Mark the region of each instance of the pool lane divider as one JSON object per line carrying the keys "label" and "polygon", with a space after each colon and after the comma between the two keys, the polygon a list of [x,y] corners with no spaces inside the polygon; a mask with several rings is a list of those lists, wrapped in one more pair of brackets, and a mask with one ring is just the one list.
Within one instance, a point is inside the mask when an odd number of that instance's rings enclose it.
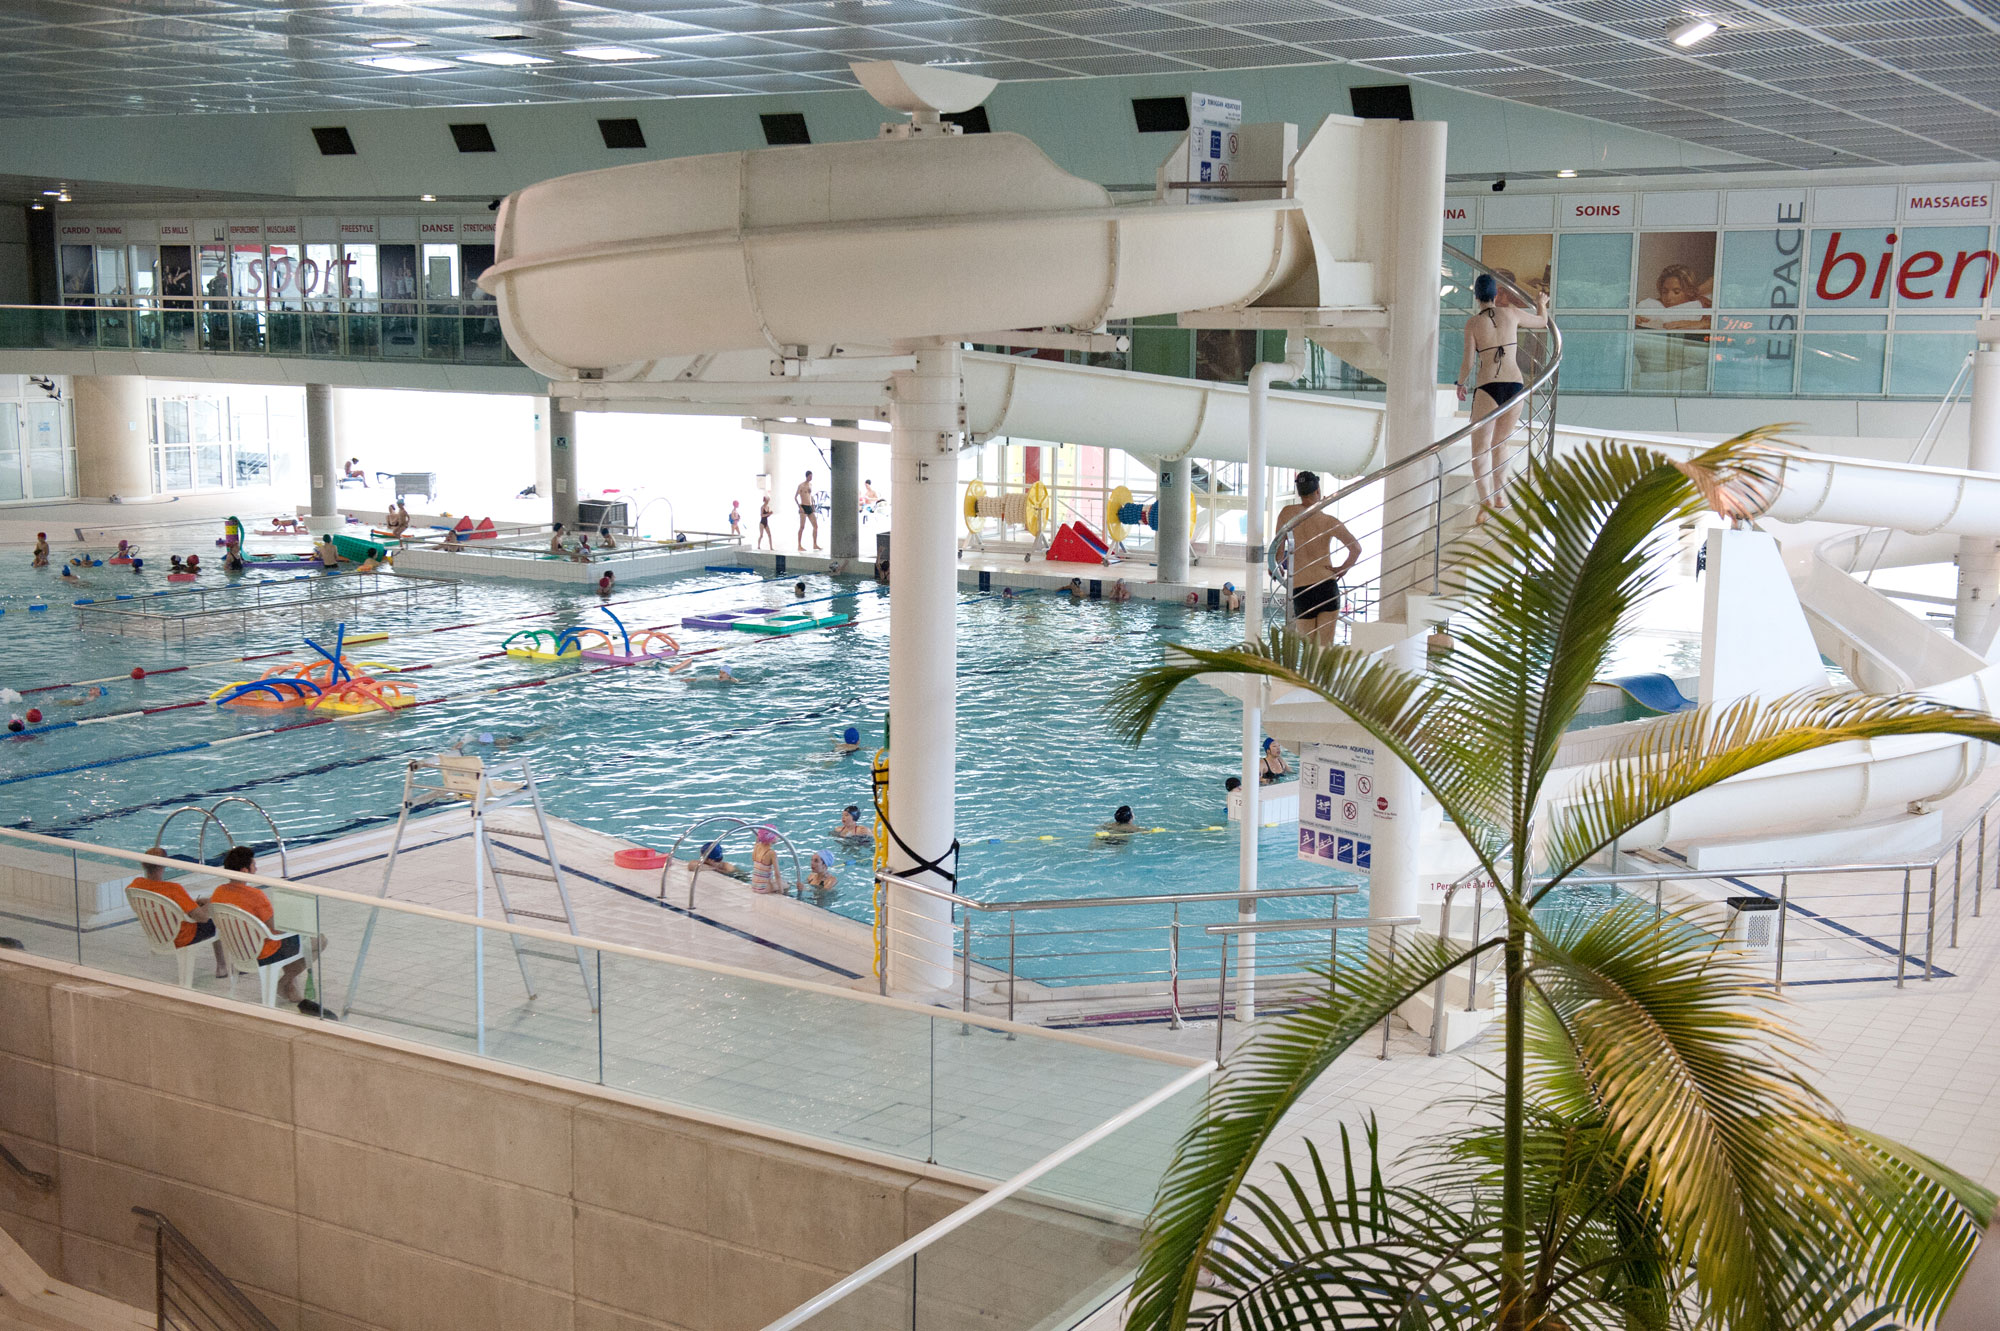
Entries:
{"label": "pool lane divider", "polygon": [[[107,758],[56,769],[0,777],[0,787],[60,775],[65,775],[143,760],[193,752],[331,724],[404,714],[423,706],[567,682],[615,670],[630,670],[631,666],[609,664],[534,679],[421,699],[389,712],[374,711],[313,718],[209,740]],[[749,646],[757,642],[782,640],[776,637],[737,641],[681,653],[671,658],[661,658],[661,665]],[[82,721],[63,721],[9,735],[13,738],[80,726]],[[109,716],[95,720],[115,719]]]}
{"label": "pool lane divider", "polygon": [[[145,677],[205,669],[305,654],[301,649],[281,649],[206,662],[146,669]],[[633,597],[602,603],[607,606],[623,606],[738,589],[786,579],[791,575],[780,575],[753,581]],[[519,622],[566,613],[565,607],[552,610],[437,627],[387,636],[412,638],[476,627]],[[20,690],[23,695],[108,684],[134,682],[129,674],[117,676],[36,686]]]}

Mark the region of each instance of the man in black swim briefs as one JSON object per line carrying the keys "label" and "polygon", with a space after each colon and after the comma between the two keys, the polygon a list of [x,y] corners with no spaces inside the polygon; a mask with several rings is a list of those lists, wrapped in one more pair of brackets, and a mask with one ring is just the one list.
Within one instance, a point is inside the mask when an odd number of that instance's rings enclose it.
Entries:
{"label": "man in black swim briefs", "polygon": [[[1299,502],[1282,509],[1277,520],[1280,531],[1296,517],[1299,522],[1290,532],[1293,588],[1292,612],[1298,628],[1322,646],[1332,644],[1343,599],[1339,580],[1361,557],[1361,547],[1348,529],[1326,509],[1314,509],[1321,502],[1320,484],[1316,472],[1299,471],[1295,481]],[[1331,551],[1336,542],[1343,547],[1343,555],[1336,564]]]}

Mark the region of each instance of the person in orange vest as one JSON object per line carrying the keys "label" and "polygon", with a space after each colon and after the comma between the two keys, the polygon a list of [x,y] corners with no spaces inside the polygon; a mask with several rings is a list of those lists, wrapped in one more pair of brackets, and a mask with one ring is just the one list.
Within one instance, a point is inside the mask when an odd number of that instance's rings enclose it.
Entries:
{"label": "person in orange vest", "polygon": [[[144,891],[163,897],[181,909],[189,918],[181,926],[174,943],[176,948],[183,948],[205,940],[214,940],[216,929],[204,904],[192,897],[180,883],[164,877],[164,867],[148,865],[128,886],[132,890]],[[226,978],[226,963],[220,945],[218,941],[214,945],[215,977]],[[144,852],[147,856],[164,859],[168,856],[161,846],[155,845]]]}
{"label": "person in orange vest", "polygon": [[[281,940],[266,940],[259,957],[259,966],[283,964],[277,995],[287,1003],[303,1006],[302,980],[309,966],[318,959],[324,940],[317,937],[307,940],[296,934]],[[257,886],[231,879],[215,889],[208,899],[210,905],[228,905],[247,911],[275,932],[273,905],[268,895]],[[234,846],[224,855],[223,868],[231,873],[248,874],[257,872],[254,853],[248,846]]]}

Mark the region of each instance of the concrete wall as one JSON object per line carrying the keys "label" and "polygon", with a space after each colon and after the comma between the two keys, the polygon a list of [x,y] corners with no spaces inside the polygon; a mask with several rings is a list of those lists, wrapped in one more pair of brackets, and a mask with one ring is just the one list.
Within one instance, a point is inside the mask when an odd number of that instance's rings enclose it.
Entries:
{"label": "concrete wall", "polygon": [[[43,1198],[0,1170],[0,1223],[55,1277],[148,1308],[154,1287],[149,1230],[129,1210],[140,1204],[166,1213],[286,1331],[562,1329],[740,1331],[758,1327],[962,1204],[976,1191],[941,1175],[816,1149],[668,1113],[562,1083],[398,1048],[393,1042],[149,985],[99,982],[77,969],[0,953],[0,1133],[29,1166],[58,1176],[56,1194]],[[1071,1236],[1039,1248],[1054,1266],[1086,1247]],[[1101,1225],[1095,1252],[1127,1231]],[[1046,1264],[1033,1276],[1038,1286],[1063,1283]],[[1034,1231],[1062,1239],[1037,1216]]]}

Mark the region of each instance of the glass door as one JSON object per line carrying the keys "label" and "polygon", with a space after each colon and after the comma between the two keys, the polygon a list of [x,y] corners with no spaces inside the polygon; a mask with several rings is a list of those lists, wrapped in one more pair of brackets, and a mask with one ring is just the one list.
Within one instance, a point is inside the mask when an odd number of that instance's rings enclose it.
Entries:
{"label": "glass door", "polygon": [[0,402],[0,502],[23,499],[26,495],[21,431],[18,406],[11,402]]}
{"label": "glass door", "polygon": [[55,401],[27,403],[22,410],[28,469],[28,497],[38,499],[63,498],[69,493],[67,459],[68,451],[61,426],[60,405]]}

